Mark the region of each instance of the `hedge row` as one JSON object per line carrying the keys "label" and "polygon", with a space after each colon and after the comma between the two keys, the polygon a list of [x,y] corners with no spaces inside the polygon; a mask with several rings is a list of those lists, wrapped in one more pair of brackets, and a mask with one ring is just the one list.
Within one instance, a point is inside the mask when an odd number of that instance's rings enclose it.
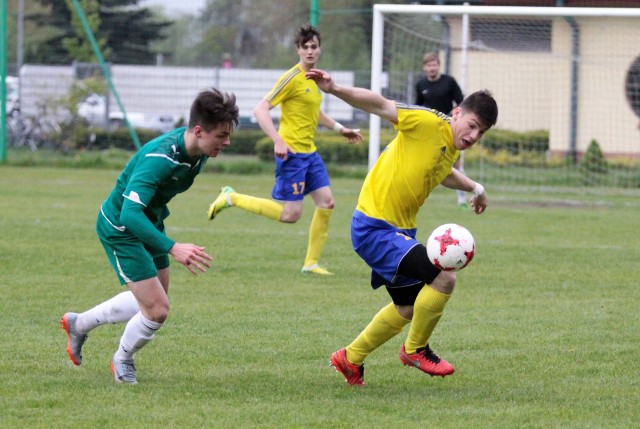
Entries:
{"label": "hedge row", "polygon": [[549,149],[549,132],[546,130],[539,130],[527,132],[521,132],[499,129],[491,129],[482,138],[483,147],[492,152],[503,150],[515,155],[525,152],[546,153]]}
{"label": "hedge row", "polygon": [[[63,146],[67,149],[75,149],[98,150],[112,149],[135,150],[135,146],[127,129],[125,128],[119,128],[111,131],[102,128],[78,127],[69,128]],[[259,139],[264,138],[264,133],[260,130],[238,130],[233,133],[231,138],[232,144],[225,149],[225,153],[243,155],[251,155],[255,154],[256,143]],[[160,133],[156,131],[145,129],[135,129],[141,144],[143,145],[160,135]]]}
{"label": "hedge row", "polygon": [[[354,144],[349,144],[345,138],[333,131],[321,131],[316,134],[315,142],[318,153],[322,156],[324,161],[328,163],[355,165],[366,165],[368,161],[368,145],[369,137],[368,132],[363,132],[363,142]],[[264,137],[257,141],[255,149],[255,153],[260,159],[265,161],[273,159],[273,143],[269,137]],[[395,131],[387,129],[382,129],[380,138],[382,147],[393,139]]]}
{"label": "hedge row", "polygon": [[[321,131],[317,133],[316,143],[318,151],[326,162],[342,164],[355,164],[366,165],[368,157],[368,135],[364,135],[364,142],[357,144],[347,144],[346,139],[333,131]],[[127,129],[123,128],[110,131],[103,129],[96,129],[84,127],[76,127],[67,140],[66,149],[102,150],[111,149],[136,150]],[[253,129],[249,130],[238,129],[231,135],[231,145],[225,149],[225,154],[244,155],[256,155],[262,160],[268,161],[273,160],[273,142],[260,130]],[[157,137],[159,133],[150,130],[136,129],[141,145]],[[394,136],[388,132],[383,132],[382,141],[387,142]]]}
{"label": "hedge row", "polygon": [[[82,127],[78,126],[70,129],[63,143],[65,149],[97,150],[114,149],[120,149],[130,151],[136,149],[128,130],[125,128],[120,128],[110,131],[106,129],[102,128]],[[142,145],[159,136],[160,132],[144,129],[135,129],[141,144]]]}
{"label": "hedge row", "polygon": [[[544,155],[549,150],[549,141],[548,132],[543,130],[522,133],[506,130],[495,129],[486,133],[482,140],[483,146],[489,153],[507,153],[511,155],[520,155],[528,153]],[[347,144],[346,139],[333,131],[324,130],[317,133],[316,138],[316,144],[318,151],[327,163],[366,165],[368,157],[368,132],[363,132],[364,141],[359,144]],[[127,129],[122,128],[112,131],[80,127],[76,127],[68,140],[73,143],[66,145],[71,149],[91,149],[102,150],[110,148],[134,150],[135,148]],[[225,153],[241,155],[256,155],[262,160],[273,160],[273,143],[260,129],[237,129],[231,136],[231,145],[225,149]],[[160,135],[152,130],[137,129],[137,133],[142,145]],[[382,146],[386,145],[393,137],[395,133],[394,129],[382,128],[380,140]]]}

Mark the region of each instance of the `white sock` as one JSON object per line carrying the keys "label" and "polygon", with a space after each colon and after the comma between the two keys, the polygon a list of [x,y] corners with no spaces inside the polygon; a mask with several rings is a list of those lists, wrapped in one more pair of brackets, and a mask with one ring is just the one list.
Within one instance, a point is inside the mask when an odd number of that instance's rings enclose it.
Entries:
{"label": "white sock", "polygon": [[101,325],[108,323],[114,324],[129,321],[134,315],[140,311],[138,303],[131,291],[125,291],[83,313],[79,314],[76,323],[76,327],[79,332],[84,334]]}
{"label": "white sock", "polygon": [[120,341],[120,344],[114,358],[121,360],[133,360],[134,354],[153,339],[157,330],[163,325],[163,323],[151,321],[143,316],[140,311],[129,320]]}

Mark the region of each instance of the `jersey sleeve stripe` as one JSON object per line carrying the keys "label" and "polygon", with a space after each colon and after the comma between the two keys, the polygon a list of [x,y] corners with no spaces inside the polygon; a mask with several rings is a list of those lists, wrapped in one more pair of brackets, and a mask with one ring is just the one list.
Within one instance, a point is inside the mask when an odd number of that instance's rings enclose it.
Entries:
{"label": "jersey sleeve stripe", "polygon": [[295,67],[284,74],[277,85],[264,97],[265,100],[270,101],[288,84],[297,76],[300,72],[299,68]]}
{"label": "jersey sleeve stripe", "polygon": [[420,106],[398,102],[396,104],[398,109],[415,110],[421,110],[425,111],[430,112],[436,115],[440,118],[448,122],[450,122],[450,117],[447,115],[441,112],[428,107]]}
{"label": "jersey sleeve stripe", "polygon": [[152,153],[151,153],[144,155],[147,157],[157,157],[164,158],[177,165],[181,165],[189,167],[191,167],[192,166],[188,163],[184,162],[179,162],[176,160],[164,154]]}

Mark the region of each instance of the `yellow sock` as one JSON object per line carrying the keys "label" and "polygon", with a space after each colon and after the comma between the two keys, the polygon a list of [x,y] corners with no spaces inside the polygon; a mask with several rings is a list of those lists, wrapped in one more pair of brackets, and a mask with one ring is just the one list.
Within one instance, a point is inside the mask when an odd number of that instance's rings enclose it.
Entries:
{"label": "yellow sock", "polygon": [[404,318],[398,313],[395,304],[391,303],[379,311],[369,324],[350,345],[346,347],[348,359],[351,363],[358,365],[362,365],[365,359],[371,352],[402,331],[403,327],[411,321]]}
{"label": "yellow sock", "polygon": [[328,233],[329,220],[334,209],[316,208],[310,226],[309,231],[308,246],[304,266],[307,267],[317,264],[325,245]]}
{"label": "yellow sock", "polygon": [[445,306],[451,295],[444,294],[433,289],[426,284],[417,296],[414,306],[413,317],[408,335],[405,344],[405,349],[408,354],[415,353],[418,348],[425,347],[434,329],[443,313]]}
{"label": "yellow sock", "polygon": [[246,211],[266,217],[273,220],[280,221],[280,218],[283,211],[283,206],[275,201],[234,192],[229,195],[231,201],[231,205],[242,209]]}

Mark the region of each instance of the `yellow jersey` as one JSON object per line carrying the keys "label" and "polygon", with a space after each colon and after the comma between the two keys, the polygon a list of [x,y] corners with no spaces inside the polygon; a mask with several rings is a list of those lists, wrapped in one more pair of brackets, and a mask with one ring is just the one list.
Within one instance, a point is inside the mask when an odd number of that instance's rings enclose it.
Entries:
{"label": "yellow jersey", "polygon": [[443,181],[451,172],[453,163],[459,157],[459,152],[454,146],[449,117],[439,112],[423,107],[396,103],[398,112],[397,135],[385,149],[364,181],[358,202],[357,209],[369,217],[383,220],[401,229],[409,229],[416,228],[416,217],[419,210],[433,189]]}
{"label": "yellow jersey", "polygon": [[306,79],[304,70],[300,64],[297,64],[281,76],[268,94],[264,98],[274,107],[280,104],[281,110],[281,118],[278,133],[291,149],[298,153],[312,153],[316,151],[314,140],[318,124],[322,99],[322,93],[313,80]]}

